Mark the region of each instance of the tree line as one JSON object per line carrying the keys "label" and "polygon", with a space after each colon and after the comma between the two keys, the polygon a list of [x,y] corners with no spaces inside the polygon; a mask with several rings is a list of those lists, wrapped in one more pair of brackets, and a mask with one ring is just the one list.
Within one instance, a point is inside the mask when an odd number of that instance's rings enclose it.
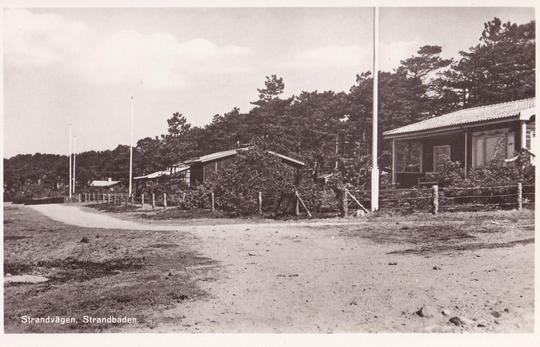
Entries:
{"label": "tree line", "polygon": [[[370,167],[370,154],[372,107],[372,71],[358,73],[354,84],[347,92],[321,91],[305,91],[287,98],[283,96],[285,81],[280,76],[272,75],[267,77],[257,99],[252,102],[253,108],[244,114],[237,107],[226,113],[214,115],[211,123],[203,127],[191,126],[182,113],[174,113],[167,121],[167,132],[161,136],[141,138],[134,149],[134,176],[172,168],[177,163],[196,156],[261,142],[270,149],[305,161],[311,175],[338,171],[346,182],[362,184]],[[531,97],[535,96],[535,21],[523,24],[503,22],[497,17],[485,23],[476,45],[460,52],[458,59],[444,59],[440,45],[427,45],[420,47],[414,55],[401,61],[400,66],[391,72],[379,72],[379,130],[380,166],[384,170],[390,166],[389,144],[383,141],[382,132],[411,123],[464,108]],[[68,156],[36,153],[19,155],[4,160],[4,189],[19,190],[26,185],[43,184],[55,186],[60,182],[68,183]],[[77,156],[77,181],[83,185],[94,179],[126,179],[129,165],[129,146],[120,145],[113,150],[81,152]]]}

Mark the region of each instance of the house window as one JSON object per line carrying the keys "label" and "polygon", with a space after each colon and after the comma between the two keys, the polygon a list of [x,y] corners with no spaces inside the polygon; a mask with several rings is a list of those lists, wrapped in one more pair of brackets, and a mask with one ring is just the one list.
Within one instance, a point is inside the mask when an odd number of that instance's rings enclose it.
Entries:
{"label": "house window", "polygon": [[433,154],[434,164],[433,166],[434,172],[438,172],[442,171],[443,165],[446,160],[450,160],[451,156],[451,149],[450,145],[438,145],[433,147]]}
{"label": "house window", "polygon": [[417,173],[421,172],[422,168],[422,146],[420,142],[416,142],[410,141],[406,142],[396,141],[395,151],[395,156],[396,172],[407,173]]}
{"label": "house window", "polygon": [[532,122],[527,124],[526,129],[526,148],[534,152],[535,148],[535,122]]}
{"label": "house window", "polygon": [[472,134],[472,166],[473,168],[486,166],[495,163],[503,163],[504,159],[512,157],[514,154],[514,133],[510,132],[506,129],[505,130],[482,132],[477,132]]}

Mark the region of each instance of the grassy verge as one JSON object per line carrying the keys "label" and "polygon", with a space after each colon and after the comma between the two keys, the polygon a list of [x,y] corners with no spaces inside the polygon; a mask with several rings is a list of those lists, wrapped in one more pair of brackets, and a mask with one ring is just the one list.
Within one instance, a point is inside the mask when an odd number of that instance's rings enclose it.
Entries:
{"label": "grassy verge", "polygon": [[423,254],[470,250],[511,247],[521,244],[534,243],[534,211],[525,210],[523,211],[495,211],[473,212],[442,213],[436,216],[427,213],[403,216],[379,213],[366,218],[367,223],[363,223],[359,228],[340,227],[344,235],[352,237],[360,237],[379,244],[393,244],[402,245],[407,247],[390,253],[392,254]]}
{"label": "grassy verge", "polygon": [[[154,327],[160,322],[155,320],[155,313],[188,300],[199,300],[208,295],[196,285],[195,277],[205,277],[210,280],[217,265],[213,260],[194,254],[188,247],[194,236],[186,234],[144,231],[133,231],[75,227],[53,221],[28,208],[20,207],[4,207],[4,275],[40,275],[49,278],[48,282],[36,284],[4,284],[4,319],[6,332],[84,332],[113,331],[125,328],[125,324],[105,323],[84,323],[82,317],[132,317],[138,319],[134,327]],[[78,322],[66,324],[23,324],[22,316],[35,317],[74,317]]]}

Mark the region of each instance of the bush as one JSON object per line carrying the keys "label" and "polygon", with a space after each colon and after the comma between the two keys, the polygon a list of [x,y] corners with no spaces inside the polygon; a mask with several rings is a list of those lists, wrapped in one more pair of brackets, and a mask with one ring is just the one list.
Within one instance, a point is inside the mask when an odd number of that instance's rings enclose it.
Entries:
{"label": "bush", "polygon": [[194,189],[184,191],[175,193],[174,198],[179,199],[172,204],[175,205],[180,209],[184,210],[188,210],[200,208],[204,209],[206,208],[210,208],[210,198],[211,190],[201,184]]}
{"label": "bush", "polygon": [[439,186],[444,187],[469,187],[490,186],[513,185],[519,182],[526,184],[534,184],[535,169],[531,164],[531,154],[527,151],[522,151],[516,160],[507,163],[493,162],[490,166],[479,168],[469,170],[466,175],[460,162],[453,162],[447,159],[443,162],[442,171],[430,174],[429,178],[438,182]]}
{"label": "bush", "polygon": [[296,170],[281,162],[279,158],[269,154],[259,146],[254,147],[238,154],[229,166],[220,171],[205,185],[209,191],[214,191],[216,208],[238,215],[256,213],[258,209],[258,192],[262,192],[263,198],[263,211],[274,209],[283,193],[290,193],[295,190]]}

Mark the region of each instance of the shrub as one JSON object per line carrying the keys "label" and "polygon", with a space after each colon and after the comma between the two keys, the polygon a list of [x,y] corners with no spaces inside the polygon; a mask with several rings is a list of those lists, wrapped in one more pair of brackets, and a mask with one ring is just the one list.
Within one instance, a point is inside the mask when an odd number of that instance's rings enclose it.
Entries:
{"label": "shrub", "polygon": [[177,192],[172,196],[177,200],[172,203],[180,209],[184,210],[188,210],[200,208],[210,208],[210,198],[211,190],[201,184],[194,189],[186,190],[181,192]]}
{"label": "shrub", "polygon": [[240,215],[256,213],[258,208],[257,198],[258,192],[262,192],[263,198],[263,210],[267,211],[275,208],[282,193],[294,191],[296,176],[296,170],[281,162],[281,160],[269,154],[259,146],[254,147],[238,154],[229,166],[220,171],[206,184],[206,189],[215,191],[215,203],[217,208]]}
{"label": "shrub", "polygon": [[490,186],[515,185],[518,181],[527,184],[534,184],[534,180],[535,170],[533,165],[531,165],[531,154],[527,151],[522,151],[516,160],[507,163],[493,162],[488,166],[469,170],[466,175],[460,162],[453,162],[448,159],[444,161],[440,172],[430,174],[430,178],[437,181],[440,187],[467,187]]}

